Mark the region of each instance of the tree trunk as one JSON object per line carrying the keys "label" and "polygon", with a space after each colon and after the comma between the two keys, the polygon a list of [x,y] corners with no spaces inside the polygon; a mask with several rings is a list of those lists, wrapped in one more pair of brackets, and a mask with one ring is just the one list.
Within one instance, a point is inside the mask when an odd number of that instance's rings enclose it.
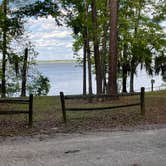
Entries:
{"label": "tree trunk", "polygon": [[126,65],[123,65],[122,68],[122,80],[123,78],[122,83],[122,91],[123,93],[127,93],[127,72]]}
{"label": "tree trunk", "polygon": [[[107,82],[106,78],[107,68],[106,64],[107,52],[107,45],[108,33],[109,23],[108,25],[107,20],[105,20],[103,24],[103,32],[102,47],[102,54],[101,58],[102,68],[102,82],[103,80],[102,84],[103,88],[102,86],[102,93],[105,94],[106,94],[107,90]],[[105,17],[108,17],[109,11],[109,1],[107,0],[105,6],[105,11],[104,13]]]}
{"label": "tree trunk", "polygon": [[21,96],[24,97],[26,96],[26,89],[27,75],[27,68],[28,54],[28,50],[26,47],[25,52],[23,64],[22,75],[22,85],[21,92]]}
{"label": "tree trunk", "polygon": [[[88,66],[88,93],[90,97],[89,98],[89,102],[93,101],[92,100],[91,96],[92,96],[93,91],[92,90],[92,76],[91,61],[91,54],[89,42],[89,34],[88,27],[85,27],[85,32],[86,46],[85,45],[86,49],[87,58]],[[86,22],[87,24],[88,10],[88,6],[85,0],[85,6],[86,16],[85,20],[86,18]]]}
{"label": "tree trunk", "polygon": [[92,90],[92,75],[91,62],[91,56],[89,43],[89,39],[87,37],[87,53],[88,67],[88,83],[89,87],[88,90],[89,95],[92,95],[93,91]]}
{"label": "tree trunk", "polygon": [[106,92],[107,83],[106,82],[106,60],[107,48],[106,44],[107,46],[107,31],[108,29],[106,24],[104,24],[103,27],[104,34],[103,34],[102,49],[101,63],[102,65],[101,64],[102,72],[102,87],[103,85],[102,89],[102,93],[105,94]]}
{"label": "tree trunk", "polygon": [[83,53],[83,95],[86,95],[86,56],[87,52],[86,45],[87,47],[86,40],[87,39],[84,39]]}
{"label": "tree trunk", "polygon": [[134,91],[134,74],[131,70],[130,77],[130,93],[133,93]]}
{"label": "tree trunk", "polygon": [[109,94],[117,96],[118,92],[117,91],[117,60],[118,52],[117,47],[118,31],[117,27],[118,21],[118,0],[110,0],[110,51],[109,68],[109,81],[108,79],[109,92],[108,92]]}
{"label": "tree trunk", "polygon": [[99,52],[99,41],[97,33],[98,35],[98,28],[97,17],[96,4],[96,0],[92,0],[92,16],[93,32],[93,37],[94,51],[95,67],[96,76],[96,80],[97,94],[101,94],[102,92],[102,77],[101,64],[101,60]]}
{"label": "tree trunk", "polygon": [[122,80],[123,78],[122,83],[122,91],[123,93],[127,93],[127,74],[128,70],[127,66],[128,68],[127,59],[127,46],[128,45],[124,44],[123,52],[123,56],[122,71]]}
{"label": "tree trunk", "polygon": [[2,54],[2,81],[1,85],[2,83],[1,88],[2,88],[1,90],[2,94],[1,95],[3,98],[6,97],[6,63],[7,47],[7,36],[6,32],[7,33],[6,29],[6,25],[7,9],[7,1],[5,0],[3,2],[4,18],[4,22],[3,33],[3,37],[2,35],[3,40],[2,45],[3,45]]}
{"label": "tree trunk", "polygon": [[[139,61],[135,55],[136,55],[135,49],[134,48],[132,52],[133,56],[131,62],[131,68],[130,83],[130,91],[131,93],[134,92],[134,74],[139,63]],[[143,3],[143,1],[141,0],[139,2],[139,6],[135,12],[136,18],[134,30],[134,39],[136,40],[138,36],[139,21],[140,21],[141,14],[141,10]]]}

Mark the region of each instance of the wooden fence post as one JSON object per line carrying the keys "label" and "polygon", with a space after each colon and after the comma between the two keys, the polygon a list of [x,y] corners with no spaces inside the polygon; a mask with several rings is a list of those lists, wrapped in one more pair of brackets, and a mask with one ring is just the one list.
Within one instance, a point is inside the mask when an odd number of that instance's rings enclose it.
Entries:
{"label": "wooden fence post", "polygon": [[29,127],[32,127],[33,121],[33,96],[34,95],[30,94],[29,99]]}
{"label": "wooden fence post", "polygon": [[62,112],[64,123],[66,123],[66,116],[65,103],[64,93],[62,92],[60,92],[60,96],[61,102]]}
{"label": "wooden fence post", "polygon": [[140,101],[141,103],[140,102],[141,108],[141,115],[143,115],[144,117],[145,113],[145,88],[143,87],[141,87]]}

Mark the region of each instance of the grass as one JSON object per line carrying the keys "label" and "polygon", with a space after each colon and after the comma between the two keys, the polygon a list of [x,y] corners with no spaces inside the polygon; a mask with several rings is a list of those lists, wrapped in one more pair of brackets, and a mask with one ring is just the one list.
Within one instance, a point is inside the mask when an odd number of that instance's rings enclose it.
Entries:
{"label": "grass", "polygon": [[[144,117],[140,115],[140,107],[138,106],[128,108],[109,110],[85,112],[67,112],[67,126],[64,125],[62,118],[61,108],[60,101],[58,96],[50,97],[52,96],[44,97],[34,97],[34,125],[31,129],[27,127],[28,121],[28,115],[6,115],[0,116],[0,135],[4,136],[9,135],[11,136],[16,135],[29,135],[43,132],[50,133],[54,131],[59,132],[76,132],[91,131],[101,129],[108,129],[128,127],[135,127],[140,125],[153,124],[166,124],[166,91],[159,91],[157,92],[152,92],[146,93],[145,97],[146,107],[146,116]],[[128,97],[121,97],[117,100],[100,102],[94,101],[90,104],[85,100],[70,100],[66,102],[67,107],[101,107],[125,104],[130,103],[134,103],[139,101],[139,96],[132,96]],[[2,105],[1,103],[0,110],[8,109],[29,109],[25,106],[17,105]]]}

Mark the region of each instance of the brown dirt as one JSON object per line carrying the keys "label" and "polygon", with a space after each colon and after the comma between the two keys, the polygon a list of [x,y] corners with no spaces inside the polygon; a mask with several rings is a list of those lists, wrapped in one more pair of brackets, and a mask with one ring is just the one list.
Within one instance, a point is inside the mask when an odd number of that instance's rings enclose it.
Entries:
{"label": "brown dirt", "polygon": [[[71,113],[67,113],[67,118],[68,120],[67,125],[64,125],[61,114],[60,107],[59,105],[54,112],[51,106],[51,108],[44,111],[40,109],[35,106],[35,111],[34,124],[33,128],[28,128],[27,123],[27,117],[23,116],[20,119],[16,116],[10,116],[6,118],[6,116],[0,117],[0,135],[3,136],[27,135],[31,135],[39,133],[47,133],[47,134],[55,132],[78,132],[102,130],[111,129],[111,130],[115,129],[138,128],[141,126],[153,125],[162,126],[166,124],[166,93],[160,94],[150,94],[146,95],[146,116],[140,116],[140,110],[139,106],[133,107],[131,108],[117,109],[109,111],[95,111],[91,112]],[[134,97],[123,97],[116,101],[111,101],[112,106],[113,105],[138,101],[138,98]],[[76,107],[81,105],[86,107],[86,101],[69,101],[68,106],[72,106]],[[104,106],[110,104],[110,100],[105,102],[98,103],[96,102],[91,105],[99,106],[97,105]]]}

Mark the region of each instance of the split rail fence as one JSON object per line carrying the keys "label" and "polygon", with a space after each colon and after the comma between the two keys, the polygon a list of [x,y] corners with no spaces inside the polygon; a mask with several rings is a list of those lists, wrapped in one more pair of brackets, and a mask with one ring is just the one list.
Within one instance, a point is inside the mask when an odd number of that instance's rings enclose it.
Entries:
{"label": "split rail fence", "polygon": [[12,98],[14,99],[9,99],[3,98],[5,99],[0,99],[0,103],[7,104],[24,104],[28,105],[28,110],[3,110],[5,111],[1,110],[0,113],[0,115],[5,115],[20,114],[28,114],[29,116],[28,123],[29,127],[32,127],[33,121],[33,95],[31,94],[28,99],[14,98],[16,99]]}
{"label": "split rail fence", "polygon": [[[142,115],[144,116],[145,114],[145,89],[146,88],[142,87],[140,92],[132,93],[122,94],[118,94],[118,96],[134,96],[138,95],[140,96],[140,100],[139,101],[135,103],[119,105],[115,106],[100,107],[96,107],[82,108],[83,107],[79,108],[74,107],[72,108],[67,108],[65,102],[66,100],[73,99],[87,99],[88,97],[89,96],[77,95],[64,95],[64,93],[62,92],[60,92],[60,96],[62,112],[63,120],[65,124],[67,121],[66,112],[71,112],[76,111],[74,112],[85,111],[89,111],[106,110],[110,110],[118,108],[123,108],[127,107],[140,106],[141,114]],[[110,99],[114,96],[108,95],[92,95],[91,98],[110,98]]]}

